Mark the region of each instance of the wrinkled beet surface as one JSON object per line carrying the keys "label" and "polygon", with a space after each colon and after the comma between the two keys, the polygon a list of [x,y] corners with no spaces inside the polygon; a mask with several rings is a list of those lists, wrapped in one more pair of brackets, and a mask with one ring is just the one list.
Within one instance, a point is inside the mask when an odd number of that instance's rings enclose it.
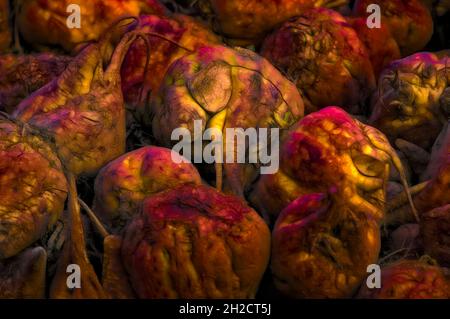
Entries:
{"label": "wrinkled beet surface", "polygon": [[256,212],[244,204],[241,200],[231,196],[226,196],[209,187],[182,186],[175,189],[149,197],[144,203],[142,212],[132,220],[125,230],[122,248],[122,256],[133,287],[140,298],[249,298],[254,297],[260,281],[269,260],[270,240],[269,229]]}

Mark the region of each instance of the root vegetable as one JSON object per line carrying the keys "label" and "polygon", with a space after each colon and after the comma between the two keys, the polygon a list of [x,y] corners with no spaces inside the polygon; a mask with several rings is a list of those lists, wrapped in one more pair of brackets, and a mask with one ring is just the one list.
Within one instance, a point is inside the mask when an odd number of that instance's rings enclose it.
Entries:
{"label": "root vegetable", "polygon": [[443,98],[449,90],[448,68],[448,58],[439,59],[434,53],[419,53],[394,62],[386,68],[380,77],[378,90],[373,99],[370,123],[385,133],[392,142],[399,138],[403,139],[427,150],[431,147],[434,141],[447,121],[449,114],[447,103]]}
{"label": "root vegetable", "polygon": [[[414,177],[413,172],[407,158],[403,152],[399,150],[395,150],[401,162],[403,169],[404,170],[407,182],[409,183],[411,182],[413,177]],[[390,169],[389,181],[393,181],[399,183],[401,183],[401,177],[399,173],[396,169]]]}
{"label": "root vegetable", "polygon": [[47,256],[46,251],[41,247],[37,247],[33,248],[29,248],[16,256],[6,260],[0,261],[0,299],[41,299],[45,298],[45,285]]}
{"label": "root vegetable", "polygon": [[269,261],[270,239],[269,229],[257,213],[247,206],[239,198],[224,195],[212,188],[200,186],[182,186],[175,189],[149,197],[144,203],[142,212],[134,218],[125,230],[122,246],[122,256],[133,287],[139,298],[254,298],[260,281]]}
{"label": "root vegetable", "polygon": [[58,154],[68,170],[77,175],[83,174],[90,175],[94,174],[109,161],[125,153],[125,110],[123,98],[121,91],[120,68],[125,55],[130,46],[137,38],[139,34],[129,30],[136,26],[136,19],[130,18],[119,22],[107,32],[100,42],[89,45],[71,62],[62,74],[21,102],[13,114],[14,117],[33,126],[38,128],[54,138]]}
{"label": "root vegetable", "polygon": [[387,184],[386,193],[386,197],[387,201],[388,201],[393,198],[395,198],[395,197],[403,192],[403,187],[400,183],[396,182],[389,181]]}
{"label": "root vegetable", "polygon": [[150,195],[175,187],[182,184],[188,184],[201,185],[201,180],[200,175],[192,164],[186,163],[176,164],[171,157],[182,158],[176,153],[172,153],[170,149],[148,146],[126,154],[111,162],[101,170],[96,179],[95,188],[94,210],[101,218],[106,225],[116,230],[121,230],[128,220],[137,212],[140,205],[143,200]]}
{"label": "root vegetable", "polygon": [[[153,133],[157,141],[166,147],[170,147],[175,144],[171,137],[175,128],[186,128],[191,132],[192,140],[196,139],[194,120],[202,121],[201,134],[208,128],[219,130],[223,136],[223,154],[226,154],[227,128],[241,128],[245,130],[249,128],[288,128],[303,116],[303,102],[294,84],[286,79],[267,61],[251,51],[239,48],[234,50],[223,46],[201,47],[197,52],[175,61],[166,74],[163,85],[158,96],[154,97],[151,108],[152,117],[147,120],[148,124],[152,120]],[[242,196],[257,170],[252,164],[246,165],[236,163],[237,146],[232,151],[233,163],[228,162],[223,165],[223,186],[226,191]],[[222,164],[216,166],[216,187],[222,186]]]}
{"label": "root vegetable", "polygon": [[260,53],[284,72],[288,77],[294,81],[304,97],[306,106],[306,112],[310,113],[322,108],[333,105],[339,106],[354,114],[365,114],[364,106],[367,99],[375,88],[375,79],[371,63],[366,49],[354,29],[350,26],[345,18],[337,12],[322,8],[308,11],[288,21],[266,38]]}
{"label": "root vegetable", "polygon": [[449,288],[450,277],[449,270],[418,260],[405,260],[385,267],[381,269],[381,288],[370,289],[363,284],[358,294],[358,298],[367,299],[444,299],[450,298]]}
{"label": "root vegetable", "polygon": [[450,131],[447,127],[441,141],[439,140],[434,150],[432,154],[430,162],[425,175],[426,176],[431,178],[424,190],[419,193],[415,198],[415,203],[421,213],[424,213],[435,208],[436,208],[450,204]]}
{"label": "root vegetable", "polygon": [[[106,298],[107,296],[87,256],[85,237],[78,201],[76,188],[75,177],[72,173],[67,173],[67,177],[69,186],[68,211],[67,218],[65,222],[66,228],[65,242],[57,262],[56,273],[52,280],[50,291],[50,299],[99,299]],[[72,287],[68,285],[68,265],[77,265],[80,278],[80,287]]]}
{"label": "root vegetable", "polygon": [[0,260],[14,256],[43,236],[49,228],[53,226],[62,212],[67,195],[67,185],[60,161],[53,150],[46,141],[28,127],[5,120],[0,120]]}
{"label": "root vegetable", "polygon": [[346,201],[356,206],[365,207],[366,212],[383,219],[384,214],[386,185],[391,162],[399,172],[404,189],[407,188],[406,176],[399,158],[383,134],[375,129],[352,118],[340,108],[330,107],[307,116],[296,125],[292,127],[281,143],[280,156],[280,170],[275,174],[262,176],[255,185],[250,197],[251,202],[269,219],[276,218],[281,211],[291,202],[302,195],[318,192],[325,192],[332,187],[336,187]]}
{"label": "root vegetable", "polygon": [[188,16],[182,15],[175,15],[170,18],[161,17],[150,15],[140,16],[140,24],[138,28],[140,31],[147,35],[147,41],[151,48],[149,56],[147,45],[143,40],[137,40],[131,47],[127,54],[121,71],[122,79],[122,87],[127,107],[139,120],[142,116],[143,111],[140,99],[143,95],[144,99],[157,92],[167,70],[173,61],[196,50],[201,45],[216,44],[220,44],[220,39],[205,26],[200,22]]}
{"label": "root vegetable", "polygon": [[346,0],[312,0],[249,0],[245,1],[235,0],[200,0],[198,4],[201,10],[214,21],[214,26],[217,31],[234,40],[241,44],[256,43],[261,40],[269,32],[279,24],[295,16],[302,14],[308,9],[321,6],[334,7],[343,6],[349,2]]}
{"label": "root vegetable", "polygon": [[421,0],[393,0],[389,1],[377,0],[356,0],[354,7],[354,14],[367,19],[371,13],[367,9],[369,5],[376,4],[381,7],[382,21],[385,21],[398,44],[403,56],[407,56],[424,48],[430,39],[433,33],[433,21],[430,12],[426,6]]}
{"label": "root vegetable", "polygon": [[437,174],[427,185],[424,190],[417,195],[414,200],[415,204],[420,212],[426,212],[432,209],[437,208],[450,203],[450,166],[447,161],[447,165],[441,167]]}
{"label": "root vegetable", "polygon": [[104,240],[104,251],[102,279],[102,285],[109,298],[117,299],[135,299],[135,294],[128,279],[128,277],[121,258],[121,252],[122,239],[118,236],[111,235],[106,237]]}
{"label": "root vegetable", "polygon": [[[408,192],[400,193],[389,199],[387,203],[386,213],[386,217],[384,221],[385,226],[397,226],[409,223],[419,222],[420,217],[419,219],[418,215],[424,211],[417,199],[419,195],[429,188],[430,182],[428,181],[410,187]],[[416,206],[417,216],[413,216],[411,213],[411,205],[408,205],[409,201],[409,197],[413,199],[414,207]]]}
{"label": "root vegetable", "polygon": [[277,220],[273,233],[272,254],[272,260],[271,265],[276,287],[287,296],[297,298],[347,298],[352,296],[366,275],[367,266],[376,263],[380,248],[380,235],[379,228],[380,216],[374,215],[360,206],[346,203],[344,199],[339,199],[333,194],[328,195],[320,193],[305,195],[295,200],[282,212]]}
{"label": "root vegetable", "polygon": [[[36,48],[41,48],[47,46],[58,46],[69,52],[74,50],[76,46],[91,41],[97,41],[107,29],[116,21],[122,18],[132,16],[138,16],[141,14],[165,14],[165,8],[156,0],[110,0],[106,1],[100,0],[81,1],[65,0],[50,1],[44,0],[15,0],[18,9],[17,22],[20,33],[25,40],[30,43]],[[71,13],[66,11],[71,4],[79,5],[81,10],[80,28],[69,28],[67,25],[67,19]]]}
{"label": "root vegetable", "polygon": [[367,25],[367,20],[363,18],[348,18],[349,23],[355,30],[363,44],[365,45],[372,65],[375,77],[377,79],[384,68],[393,61],[401,58],[400,50],[396,41],[392,36],[390,31],[386,24],[382,23],[380,28],[369,28]]}
{"label": "root vegetable", "polygon": [[436,208],[426,213],[421,216],[421,236],[423,240],[423,244],[425,253],[438,261],[439,264],[443,266],[450,266],[450,203],[448,205]]}
{"label": "root vegetable", "polygon": [[72,59],[66,56],[57,55],[50,53],[41,53],[43,54],[25,55],[14,55],[10,54],[0,56],[0,110],[4,110],[8,113],[12,113],[18,104],[35,91],[39,89],[58,76],[62,73]]}

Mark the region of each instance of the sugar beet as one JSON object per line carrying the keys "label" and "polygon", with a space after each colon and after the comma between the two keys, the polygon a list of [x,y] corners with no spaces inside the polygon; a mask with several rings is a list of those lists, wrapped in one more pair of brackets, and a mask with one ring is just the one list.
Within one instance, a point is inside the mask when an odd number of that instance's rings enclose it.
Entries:
{"label": "sugar beet", "polygon": [[212,18],[216,31],[242,44],[257,43],[269,32],[279,24],[312,8],[321,6],[336,7],[344,5],[349,1],[345,0],[276,0],[249,0],[245,1],[235,0],[200,0],[198,4],[201,10],[208,16]]}
{"label": "sugar beet", "polygon": [[28,248],[18,255],[9,259],[0,261],[0,299],[41,299],[45,298],[46,281],[45,283],[46,274],[47,255],[45,249],[41,247],[37,247],[33,248]]}
{"label": "sugar beet", "polygon": [[99,216],[103,222],[119,231],[133,215],[137,213],[139,206],[144,199],[151,195],[177,186],[183,184],[188,184],[201,185],[201,180],[200,176],[193,164],[187,163],[176,164],[171,157],[182,158],[176,153],[172,153],[170,149],[148,146],[126,154],[111,162],[100,171],[96,179],[95,188],[94,210]]}
{"label": "sugar beet", "polygon": [[297,199],[284,209],[277,220],[273,232],[272,255],[271,265],[276,287],[286,295],[296,298],[346,298],[352,296],[366,275],[367,266],[377,262],[380,246],[379,217],[367,211],[362,207],[348,203],[344,199],[336,197],[336,193],[332,189],[330,194],[319,193],[306,195]]}
{"label": "sugar beet", "polygon": [[290,79],[294,81],[304,97],[307,114],[330,105],[339,106],[352,113],[361,114],[365,112],[364,105],[367,99],[375,88],[375,80],[371,63],[366,49],[355,31],[343,16],[332,10],[321,8],[307,11],[283,24],[265,39],[260,53],[284,72]]}
{"label": "sugar beet", "polygon": [[406,177],[399,158],[383,134],[375,129],[354,119],[340,108],[330,107],[307,116],[290,129],[281,143],[280,154],[280,170],[275,174],[262,176],[257,182],[251,195],[251,202],[269,219],[276,218],[283,208],[298,197],[306,194],[318,192],[325,192],[332,187],[336,187],[344,199],[356,206],[364,206],[367,211],[382,218],[384,214],[385,192],[391,162],[399,171],[404,187],[407,186]]}
{"label": "sugar beet", "polygon": [[58,76],[63,72],[71,60],[70,57],[48,53],[40,53],[42,54],[22,55],[15,55],[9,54],[0,56],[0,109],[8,113],[12,113],[20,102]]}
{"label": "sugar beet", "polygon": [[13,114],[14,117],[40,129],[54,138],[58,154],[68,169],[76,175],[84,174],[93,175],[105,164],[125,152],[125,108],[121,88],[120,69],[125,55],[130,46],[139,35],[133,32],[126,32],[137,25],[136,19],[130,18],[118,22],[98,43],[94,43],[88,46],[70,63],[62,74],[21,102]]}
{"label": "sugar beet", "polygon": [[433,21],[430,12],[422,0],[392,0],[388,1],[380,0],[356,0],[354,7],[354,13],[359,16],[366,18],[371,14],[366,8],[371,4],[378,4],[381,8],[381,20],[385,21],[389,27],[401,50],[403,56],[407,56],[424,48],[431,38],[433,31]]}
{"label": "sugar beet", "polygon": [[362,285],[361,289],[358,294],[358,298],[369,299],[432,299],[437,298],[442,299],[446,299],[450,297],[449,289],[450,279],[450,275],[449,270],[438,266],[428,264],[427,262],[419,260],[403,260],[387,266],[381,269],[381,288],[368,289],[366,285]]}
{"label": "sugar beet", "polygon": [[28,127],[5,120],[0,120],[0,260],[6,258],[14,256],[42,237],[57,220],[62,212],[67,195],[67,185],[60,161],[52,148],[45,140]]}
{"label": "sugar beet", "polygon": [[415,144],[425,149],[429,149],[447,121],[450,111],[449,107],[450,83],[448,75],[449,71],[449,57],[440,58],[436,55],[431,53],[419,53],[403,59],[392,62],[381,74],[377,91],[373,99],[370,123],[381,130],[392,142],[400,138]]}
{"label": "sugar beet", "polygon": [[[130,110],[137,119],[141,119],[145,111],[142,105],[151,95],[156,94],[167,70],[173,61],[196,50],[200,45],[216,44],[220,44],[220,39],[199,21],[184,15],[175,15],[169,18],[152,15],[144,15],[140,17],[140,23],[138,29],[147,36],[147,43],[140,39],[133,44],[127,54],[121,71],[122,81],[122,87],[127,104],[127,110]],[[150,46],[150,52],[148,52],[147,44]]]}
{"label": "sugar beet", "polygon": [[133,287],[139,298],[254,298],[269,259],[270,241],[269,229],[256,212],[247,206],[239,198],[224,195],[212,188],[201,186],[182,186],[175,189],[149,197],[144,203],[142,212],[134,218],[125,230],[122,246],[122,256]]}
{"label": "sugar beet", "polygon": [[[303,116],[303,101],[294,84],[285,78],[266,60],[249,50],[238,48],[234,50],[223,46],[202,47],[196,52],[175,61],[167,72],[159,93],[153,100],[147,122],[152,124],[153,134],[158,142],[168,148],[177,143],[172,140],[172,132],[178,128],[188,128],[193,140],[199,137],[194,135],[195,121],[201,121],[201,135],[208,128],[219,130],[223,136],[223,154],[226,154],[226,128],[279,128],[284,129],[289,127]],[[222,165],[216,165],[216,185],[220,190],[223,176],[223,190],[242,196],[244,192],[258,171],[252,164],[246,165],[238,164],[234,154],[227,154],[233,157],[233,163],[228,162]],[[237,147],[233,147],[232,152],[237,154]]]}
{"label": "sugar beet", "polygon": [[[111,0],[107,1],[99,0],[82,1],[62,0],[55,1],[39,0],[15,0],[18,9],[17,22],[20,33],[25,40],[30,43],[36,48],[41,49],[46,46],[58,46],[69,52],[73,51],[78,45],[91,41],[99,40],[104,33],[115,21],[125,17],[138,16],[141,14],[165,14],[165,8],[156,0]],[[79,4],[81,11],[81,23],[80,28],[68,28],[67,23],[67,18],[71,15],[67,11],[68,6],[72,4]]]}

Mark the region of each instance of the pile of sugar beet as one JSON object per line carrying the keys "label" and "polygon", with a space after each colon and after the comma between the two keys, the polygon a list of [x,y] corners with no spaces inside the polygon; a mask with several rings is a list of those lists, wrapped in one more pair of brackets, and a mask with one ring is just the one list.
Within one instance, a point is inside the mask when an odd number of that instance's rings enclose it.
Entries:
{"label": "pile of sugar beet", "polygon": [[[450,245],[450,72],[450,1],[312,0],[199,0],[195,1],[121,0],[0,0],[0,298],[450,298]],[[174,129],[183,128],[194,134],[194,121],[202,120],[202,132],[213,129],[226,133],[226,128],[280,128],[279,170],[272,174],[260,174],[265,162],[193,164],[172,151]],[[69,28],[67,7],[75,1],[81,6],[80,28]],[[368,285],[373,265],[380,266],[381,288]],[[379,4],[382,24],[369,28],[376,21],[367,6]],[[237,157],[236,149],[223,149]]]}

